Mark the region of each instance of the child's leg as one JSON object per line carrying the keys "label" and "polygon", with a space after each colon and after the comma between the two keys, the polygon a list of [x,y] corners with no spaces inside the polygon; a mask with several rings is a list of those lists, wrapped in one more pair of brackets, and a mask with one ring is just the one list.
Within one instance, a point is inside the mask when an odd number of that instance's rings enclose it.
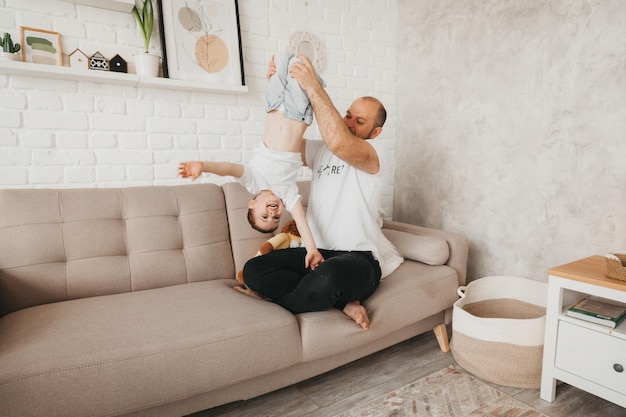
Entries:
{"label": "child's leg", "polygon": [[[297,81],[288,72],[287,77],[287,83],[285,87],[284,106],[284,113],[285,117],[302,122],[307,125],[311,125],[313,118],[313,111],[308,97]],[[298,57],[292,57],[289,61],[289,66],[295,62],[302,62]],[[315,74],[322,85],[326,85],[317,73]]]}
{"label": "child's leg", "polygon": [[283,50],[282,52],[276,53],[274,57],[274,62],[276,66],[276,72],[269,78],[265,95],[266,103],[266,111],[269,112],[278,108],[282,105],[285,99],[285,91],[288,81],[288,75],[289,60],[293,55]]}

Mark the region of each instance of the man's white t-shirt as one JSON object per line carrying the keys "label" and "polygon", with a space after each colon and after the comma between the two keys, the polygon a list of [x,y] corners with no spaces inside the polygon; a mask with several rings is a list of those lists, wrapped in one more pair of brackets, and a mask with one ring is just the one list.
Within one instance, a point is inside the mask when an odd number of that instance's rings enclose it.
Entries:
{"label": "man's white t-shirt", "polygon": [[302,164],[301,154],[288,152],[275,151],[269,148],[261,141],[256,149],[250,162],[244,166],[243,174],[238,180],[250,193],[256,194],[263,190],[271,190],[276,196],[280,198],[288,211],[291,211],[293,207],[301,198],[297,184],[297,177],[299,169]]}
{"label": "man's white t-shirt", "polygon": [[391,168],[391,159],[389,153],[382,143],[374,139],[367,140],[375,149],[379,157],[380,168],[378,174],[369,174],[350,165],[333,154],[321,140],[306,140],[306,161],[313,175],[307,211],[307,219],[318,248],[333,250],[358,251],[371,251],[378,258],[377,247],[379,232],[378,220],[380,203],[387,176]]}

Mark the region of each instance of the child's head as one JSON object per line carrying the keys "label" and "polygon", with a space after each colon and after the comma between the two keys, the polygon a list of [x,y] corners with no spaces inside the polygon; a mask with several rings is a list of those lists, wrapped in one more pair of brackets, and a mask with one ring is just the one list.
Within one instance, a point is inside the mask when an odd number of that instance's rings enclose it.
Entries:
{"label": "child's head", "polygon": [[269,190],[263,190],[248,202],[248,220],[251,226],[258,231],[265,233],[273,232],[278,228],[282,214],[284,210],[284,205],[281,199],[276,196]]}

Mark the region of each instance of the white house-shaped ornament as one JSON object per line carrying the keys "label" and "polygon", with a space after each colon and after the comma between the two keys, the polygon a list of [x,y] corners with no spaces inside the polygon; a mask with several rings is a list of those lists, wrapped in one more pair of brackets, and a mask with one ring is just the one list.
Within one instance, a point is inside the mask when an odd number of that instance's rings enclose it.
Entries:
{"label": "white house-shaped ornament", "polygon": [[89,69],[89,57],[84,54],[81,50],[77,48],[69,56],[69,66],[73,68]]}

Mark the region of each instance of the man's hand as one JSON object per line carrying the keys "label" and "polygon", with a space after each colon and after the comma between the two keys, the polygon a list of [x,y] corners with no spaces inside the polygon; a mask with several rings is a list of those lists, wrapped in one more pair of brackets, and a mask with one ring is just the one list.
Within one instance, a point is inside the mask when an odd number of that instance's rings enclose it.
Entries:
{"label": "man's hand", "polygon": [[179,168],[179,174],[182,178],[186,178],[191,177],[193,183],[203,172],[203,163],[199,161],[190,161],[188,162],[184,162],[180,163]]}
{"label": "man's hand", "polygon": [[314,69],[309,59],[305,55],[299,54],[296,56],[303,61],[301,62],[293,62],[290,67],[290,75],[297,80],[301,87],[304,91],[308,91],[313,88],[318,87],[322,87],[317,77]]}

